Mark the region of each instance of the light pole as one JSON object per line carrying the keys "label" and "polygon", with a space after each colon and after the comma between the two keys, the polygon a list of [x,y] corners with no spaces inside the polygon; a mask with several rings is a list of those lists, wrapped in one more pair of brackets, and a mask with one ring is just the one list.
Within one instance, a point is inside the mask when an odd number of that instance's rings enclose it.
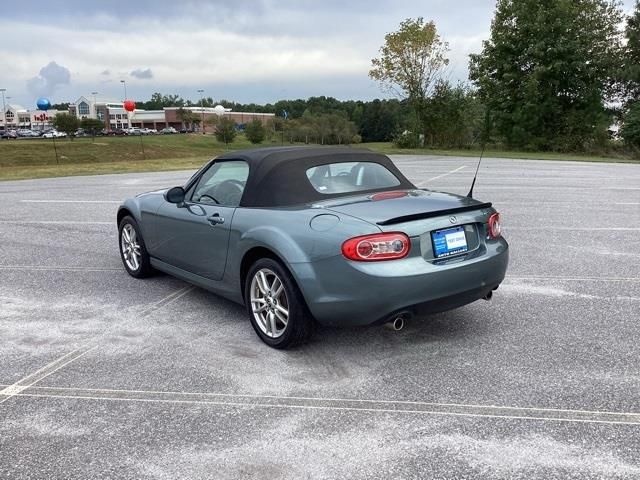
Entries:
{"label": "light pole", "polygon": [[203,89],[199,89],[196,91],[200,94],[201,106],[201,116],[202,132],[204,136],[206,134],[204,116],[203,98],[203,94],[204,90]]}
{"label": "light pole", "polygon": [[6,115],[6,111],[5,96],[6,88],[0,88],[0,91],[2,95],[3,111],[3,128],[5,132],[8,130],[7,127]]}
{"label": "light pole", "polygon": [[[123,108],[124,106],[124,102],[128,101],[127,100],[126,80],[120,80],[120,83],[122,83],[124,88],[124,93]],[[130,112],[126,111],[127,119],[127,128],[131,128],[131,123]]]}
{"label": "light pole", "polygon": [[124,88],[124,100],[127,100],[127,94],[126,85],[126,81],[124,80],[120,80],[120,83],[122,83]]}
{"label": "light pole", "polygon": [[97,113],[96,96],[99,93],[96,91],[90,93],[93,95],[94,105],[93,103],[94,112],[97,120],[98,116]]}

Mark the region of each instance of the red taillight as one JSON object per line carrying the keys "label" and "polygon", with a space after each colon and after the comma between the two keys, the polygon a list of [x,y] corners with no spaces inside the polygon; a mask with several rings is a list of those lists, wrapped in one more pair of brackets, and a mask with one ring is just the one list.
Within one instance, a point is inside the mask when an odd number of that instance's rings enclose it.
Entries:
{"label": "red taillight", "polygon": [[405,257],[409,253],[410,245],[410,240],[408,236],[403,233],[395,232],[361,236],[350,239],[344,242],[342,246],[342,252],[345,257],[351,260],[360,261],[375,261],[399,259]]}
{"label": "red taillight", "polygon": [[496,212],[491,215],[488,220],[488,237],[492,239],[496,239],[500,237],[501,233],[500,214]]}

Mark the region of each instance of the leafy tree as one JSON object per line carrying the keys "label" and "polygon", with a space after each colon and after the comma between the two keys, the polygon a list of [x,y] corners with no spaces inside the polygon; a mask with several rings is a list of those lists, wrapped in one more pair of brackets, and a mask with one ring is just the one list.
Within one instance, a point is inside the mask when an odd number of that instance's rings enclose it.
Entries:
{"label": "leafy tree", "polygon": [[370,102],[364,103],[362,116],[357,124],[363,140],[367,142],[380,142],[391,141],[398,132],[405,129],[409,115],[409,108],[406,102],[401,102],[396,99],[386,100],[376,99]]}
{"label": "leafy tree", "polygon": [[176,112],[176,117],[181,121],[183,128],[187,127],[192,128],[194,121],[197,117],[197,114],[196,114],[190,110],[180,107]]}
{"label": "leafy tree", "polygon": [[621,130],[621,135],[626,145],[627,145],[636,149],[640,149],[640,102],[636,102],[631,105],[625,117],[625,120]]}
{"label": "leafy tree", "polygon": [[446,56],[448,45],[438,34],[434,22],[425,22],[421,16],[414,20],[410,18],[401,22],[399,30],[386,35],[384,44],[380,50],[380,57],[372,59],[372,67],[369,73],[370,77],[401,98],[407,98],[416,115],[419,128],[426,129],[426,102],[448,63]]}
{"label": "leafy tree", "polygon": [[221,118],[217,115],[213,115],[205,119],[203,127],[203,133],[206,133],[207,127],[209,127],[214,130],[213,131],[215,134],[216,127],[219,123]]}
{"label": "leafy tree", "polygon": [[640,101],[640,4],[637,0],[633,13],[628,17],[625,32],[626,43],[621,58],[621,69],[620,80],[622,84],[624,103]]}
{"label": "leafy tree", "polygon": [[80,127],[94,138],[95,138],[96,134],[103,130],[105,127],[104,123],[100,120],[92,118],[85,118],[80,121]]}
{"label": "leafy tree", "polygon": [[155,110],[162,110],[163,107],[180,107],[184,106],[188,103],[177,94],[163,94],[158,92],[152,94],[150,101],[143,102],[136,102],[136,109]]}
{"label": "leafy tree", "polygon": [[231,119],[226,117],[221,117],[217,123],[215,130],[215,135],[217,140],[226,144],[232,143],[235,138],[237,134],[236,126],[235,122]]}
{"label": "leafy tree", "polygon": [[76,116],[65,113],[59,113],[52,119],[52,123],[56,130],[66,133],[71,140],[74,134],[80,126],[80,121]]}
{"label": "leafy tree", "polygon": [[426,101],[425,118],[426,124],[425,133],[426,131],[425,143],[431,146],[436,146],[448,148],[454,147],[459,148],[473,143],[479,139],[484,123],[484,108],[473,91],[463,84],[453,86],[447,81],[438,81],[435,87],[433,95]]}
{"label": "leafy tree", "polygon": [[52,104],[51,107],[52,110],[67,111],[69,111],[68,110],[70,103],[68,102],[64,102],[60,103]]}
{"label": "leafy tree", "polygon": [[622,18],[616,0],[498,0],[489,40],[483,42],[482,53],[470,56],[470,78],[478,87],[480,97],[487,107],[489,118],[499,136],[511,147],[542,149],[582,150],[589,147],[595,139],[603,139],[609,119],[603,105],[620,47],[620,37],[617,26]]}
{"label": "leafy tree", "polygon": [[246,125],[245,130],[245,135],[249,141],[253,144],[258,144],[264,141],[266,135],[266,131],[264,126],[262,122],[258,119],[254,119]]}

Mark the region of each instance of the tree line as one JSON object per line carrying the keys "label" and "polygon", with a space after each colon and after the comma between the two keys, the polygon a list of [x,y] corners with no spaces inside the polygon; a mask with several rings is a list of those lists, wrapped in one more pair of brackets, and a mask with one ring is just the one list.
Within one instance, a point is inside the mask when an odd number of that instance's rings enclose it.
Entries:
{"label": "tree line", "polygon": [[[435,24],[421,18],[404,20],[397,31],[388,34],[377,58],[373,59],[370,77],[408,102],[414,113],[415,121],[407,140],[431,145],[452,146],[452,141],[465,143],[473,140],[516,149],[566,151],[601,151],[612,146],[618,127],[625,146],[637,152],[640,147],[640,4],[636,2],[634,12],[626,19],[618,0],[497,0],[489,38],[483,42],[481,52],[470,56],[468,85],[452,87],[446,77],[448,45],[437,32]],[[446,122],[437,121],[444,114]]]}
{"label": "tree line", "polygon": [[[276,117],[262,132],[255,122],[247,133],[257,131],[256,138],[277,135],[284,141],[329,144],[394,141],[400,147],[427,147],[462,148],[489,144],[510,149],[599,152],[618,145],[640,154],[640,1],[629,16],[625,16],[619,0],[497,0],[489,38],[482,43],[481,51],[469,57],[469,81],[454,83],[449,78],[448,62],[449,45],[439,33],[434,22],[409,18],[400,23],[398,30],[387,34],[377,57],[372,60],[369,76],[379,83],[389,98],[368,101],[352,100],[342,101],[332,97],[320,96],[262,104],[237,102],[206,97],[193,101],[174,94],[154,93],[148,101],[136,103],[137,108],[151,110],[166,107],[213,106],[220,104],[237,112],[273,113]],[[182,107],[177,114],[183,123],[197,126],[201,117]],[[223,131],[226,139],[232,136],[228,127],[218,124],[213,131]]]}

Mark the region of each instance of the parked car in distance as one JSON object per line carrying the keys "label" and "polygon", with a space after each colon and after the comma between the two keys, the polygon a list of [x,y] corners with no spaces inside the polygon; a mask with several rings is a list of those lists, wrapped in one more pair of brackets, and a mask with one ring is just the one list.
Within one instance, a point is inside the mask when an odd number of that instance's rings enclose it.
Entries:
{"label": "parked car in distance", "polygon": [[18,129],[16,132],[17,136],[23,138],[29,138],[36,137],[40,136],[39,133],[35,132],[30,129]]}
{"label": "parked car in distance", "polygon": [[143,134],[143,133],[140,128],[136,127],[131,127],[127,129],[126,130],[127,135],[135,136],[139,136]]}
{"label": "parked car in distance", "polygon": [[62,138],[67,137],[67,133],[63,132],[60,132],[56,130],[51,130],[47,132],[45,132],[42,136],[42,138]]}
{"label": "parked car in distance", "polygon": [[4,130],[0,132],[0,139],[17,139],[18,136],[15,130]]}
{"label": "parked car in distance", "polygon": [[507,241],[501,236],[500,217],[492,204],[466,196],[418,188],[410,182],[388,157],[364,149],[317,147],[274,147],[228,153],[208,162],[183,185],[138,195],[125,201],[118,209],[119,249],[125,270],[135,278],[147,277],[155,268],[245,305],[249,321],[262,341],[275,348],[286,348],[305,341],[311,334],[314,322],[336,326],[353,326],[392,323],[398,330],[413,313],[434,313],[450,310],[491,296],[505,278],[509,254]]}
{"label": "parked car in distance", "polygon": [[162,134],[174,134],[178,133],[176,129],[173,127],[165,127],[159,132]]}
{"label": "parked car in distance", "polygon": [[128,135],[127,131],[122,129],[115,129],[111,130],[108,130],[106,134],[108,136],[124,136]]}

